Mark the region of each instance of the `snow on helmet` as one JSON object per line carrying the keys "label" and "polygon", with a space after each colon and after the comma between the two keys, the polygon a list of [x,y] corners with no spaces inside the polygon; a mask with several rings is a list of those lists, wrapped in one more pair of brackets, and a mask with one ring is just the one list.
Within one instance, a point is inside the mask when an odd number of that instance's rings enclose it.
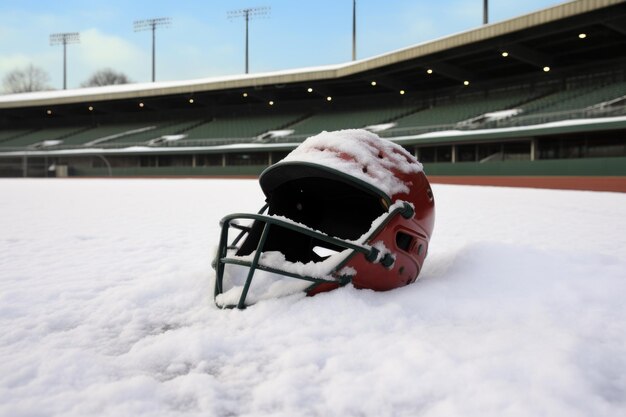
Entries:
{"label": "snow on helmet", "polygon": [[[222,219],[222,230],[217,255],[213,264],[216,270],[215,300],[218,307],[244,307],[261,299],[282,296],[303,291],[310,295],[338,288],[351,282],[354,287],[382,291],[394,289],[415,281],[423,265],[434,224],[434,198],[421,164],[405,149],[366,130],[344,130],[322,133],[307,139],[282,160],[266,169],[260,176],[260,185],[266,197],[266,204],[258,214],[232,214]],[[243,226],[241,220],[252,223]]]}

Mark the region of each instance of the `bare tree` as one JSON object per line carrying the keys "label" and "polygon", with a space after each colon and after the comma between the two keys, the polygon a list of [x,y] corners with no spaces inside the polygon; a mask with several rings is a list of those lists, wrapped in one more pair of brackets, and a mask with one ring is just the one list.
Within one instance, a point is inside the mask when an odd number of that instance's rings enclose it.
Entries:
{"label": "bare tree", "polygon": [[130,83],[129,79],[125,74],[117,72],[109,68],[96,71],[87,81],[81,84],[81,87],[88,87],[101,86],[121,84],[125,84]]}
{"label": "bare tree", "polygon": [[31,64],[24,69],[16,69],[8,73],[3,80],[3,84],[4,92],[8,94],[48,90],[52,89],[48,84],[50,77],[46,71]]}

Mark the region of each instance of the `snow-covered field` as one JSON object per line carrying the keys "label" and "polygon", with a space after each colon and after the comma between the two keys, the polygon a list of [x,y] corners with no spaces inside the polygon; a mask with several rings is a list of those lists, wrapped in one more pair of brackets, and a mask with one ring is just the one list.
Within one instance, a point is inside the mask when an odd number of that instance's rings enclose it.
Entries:
{"label": "snow-covered field", "polygon": [[233,212],[255,212],[263,202],[260,189],[254,180],[52,180],[0,179],[0,416],[481,416],[625,416],[626,405],[626,194],[434,185],[438,220],[425,268],[418,283],[385,294],[348,288],[308,298],[296,296],[260,302],[244,311],[218,309],[213,305],[211,258],[221,216]]}

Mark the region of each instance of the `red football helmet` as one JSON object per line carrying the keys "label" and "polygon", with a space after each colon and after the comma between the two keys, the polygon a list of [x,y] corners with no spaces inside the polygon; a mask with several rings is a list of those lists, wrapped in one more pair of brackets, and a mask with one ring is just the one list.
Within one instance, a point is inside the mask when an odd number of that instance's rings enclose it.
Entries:
{"label": "red football helmet", "polygon": [[[365,130],[345,130],[334,132],[325,132],[309,138],[282,160],[266,169],[260,176],[260,185],[266,197],[266,204],[258,214],[233,214],[222,219],[222,231],[217,255],[214,264],[216,271],[215,298],[217,306],[242,308],[266,296],[284,295],[303,290],[310,295],[334,289],[351,282],[355,287],[383,291],[406,285],[415,281],[423,265],[434,224],[434,200],[431,188],[419,162],[402,147]],[[231,229],[239,232],[232,243],[228,243]],[[241,225],[240,220],[252,221],[250,225]]]}

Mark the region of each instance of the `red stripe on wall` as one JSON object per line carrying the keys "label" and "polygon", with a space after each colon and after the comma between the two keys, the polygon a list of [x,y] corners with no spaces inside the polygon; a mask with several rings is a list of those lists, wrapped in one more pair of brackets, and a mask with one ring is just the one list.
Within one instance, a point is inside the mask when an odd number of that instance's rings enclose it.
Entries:
{"label": "red stripe on wall", "polygon": [[428,176],[430,183],[469,185],[480,185],[535,188],[580,190],[601,191],[626,192],[626,177],[612,177],[608,176],[604,177],[570,176],[543,176],[539,177],[535,176]]}

